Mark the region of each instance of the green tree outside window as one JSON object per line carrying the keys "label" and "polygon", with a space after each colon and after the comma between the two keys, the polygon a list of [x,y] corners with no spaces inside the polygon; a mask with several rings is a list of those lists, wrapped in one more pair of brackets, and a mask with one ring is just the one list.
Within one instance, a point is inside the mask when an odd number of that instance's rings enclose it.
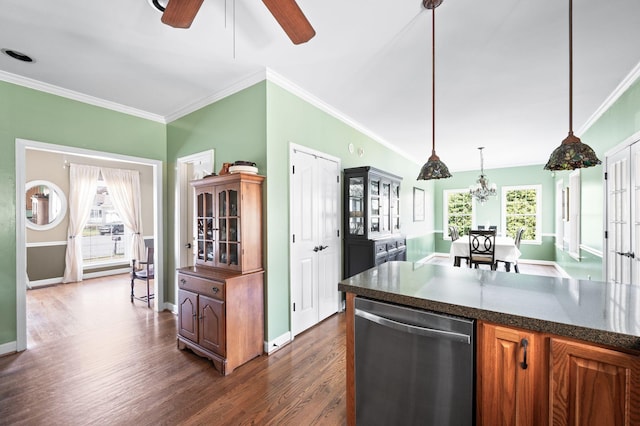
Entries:
{"label": "green tree outside window", "polygon": [[505,205],[506,223],[506,234],[511,237],[515,237],[519,228],[524,226],[526,229],[523,234],[522,240],[537,240],[536,230],[537,228],[538,198],[537,189],[520,189],[508,190],[505,197],[506,201]]}

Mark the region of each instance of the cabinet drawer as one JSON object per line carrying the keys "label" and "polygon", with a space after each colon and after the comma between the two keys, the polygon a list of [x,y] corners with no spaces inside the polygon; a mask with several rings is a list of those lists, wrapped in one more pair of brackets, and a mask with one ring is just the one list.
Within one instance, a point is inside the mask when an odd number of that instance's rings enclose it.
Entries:
{"label": "cabinet drawer", "polygon": [[224,283],[205,279],[184,274],[179,274],[179,288],[182,289],[191,291],[221,300],[225,300],[225,287]]}
{"label": "cabinet drawer", "polygon": [[388,242],[386,245],[388,251],[392,251],[396,249],[398,246],[398,241],[390,241],[392,242]]}
{"label": "cabinet drawer", "polygon": [[386,252],[387,248],[387,245],[383,242],[379,243],[376,243],[375,246],[374,251],[376,256],[384,252]]}

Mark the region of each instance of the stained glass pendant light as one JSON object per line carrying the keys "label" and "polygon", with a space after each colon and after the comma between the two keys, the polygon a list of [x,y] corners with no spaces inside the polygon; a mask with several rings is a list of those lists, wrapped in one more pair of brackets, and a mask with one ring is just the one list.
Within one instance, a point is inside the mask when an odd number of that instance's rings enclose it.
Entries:
{"label": "stained glass pendant light", "polygon": [[573,70],[573,63],[572,58],[573,54],[572,41],[572,4],[573,0],[569,0],[569,101],[569,134],[562,142],[560,146],[553,151],[544,169],[549,170],[571,170],[595,166],[601,164],[592,148],[582,142],[578,137],[573,134],[573,122],[572,118],[573,96],[572,80]]}
{"label": "stained glass pendant light", "polygon": [[423,165],[417,179],[420,180],[427,180],[447,178],[452,177],[447,167],[436,154],[435,149],[435,9],[441,4],[443,0],[423,0],[423,6],[427,9],[432,10],[432,154],[428,159],[427,163]]}

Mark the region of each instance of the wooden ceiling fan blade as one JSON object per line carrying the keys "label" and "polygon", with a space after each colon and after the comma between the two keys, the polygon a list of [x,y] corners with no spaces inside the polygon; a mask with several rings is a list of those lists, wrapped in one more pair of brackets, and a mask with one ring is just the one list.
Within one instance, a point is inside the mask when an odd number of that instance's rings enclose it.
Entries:
{"label": "wooden ceiling fan blade", "polygon": [[191,25],[203,2],[203,0],[170,0],[167,5],[161,19],[162,22],[170,26],[177,28],[189,28]]}
{"label": "wooden ceiling fan blade", "polygon": [[263,2],[291,40],[295,45],[305,43],[315,36],[315,31],[298,5],[295,0],[263,0]]}

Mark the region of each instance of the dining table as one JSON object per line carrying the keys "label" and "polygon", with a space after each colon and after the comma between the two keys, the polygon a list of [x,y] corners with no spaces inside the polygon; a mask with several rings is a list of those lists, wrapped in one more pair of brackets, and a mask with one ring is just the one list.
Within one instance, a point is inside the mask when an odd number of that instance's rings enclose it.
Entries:
{"label": "dining table", "polygon": [[[513,238],[505,236],[497,236],[495,239],[495,262],[501,261],[505,263],[505,269],[508,273],[510,270],[511,264],[517,262],[517,261],[521,255],[520,250],[516,246]],[[470,249],[469,248],[469,235],[464,235],[452,242],[450,250],[450,257],[454,257],[454,266],[460,267],[461,258],[469,258]]]}

